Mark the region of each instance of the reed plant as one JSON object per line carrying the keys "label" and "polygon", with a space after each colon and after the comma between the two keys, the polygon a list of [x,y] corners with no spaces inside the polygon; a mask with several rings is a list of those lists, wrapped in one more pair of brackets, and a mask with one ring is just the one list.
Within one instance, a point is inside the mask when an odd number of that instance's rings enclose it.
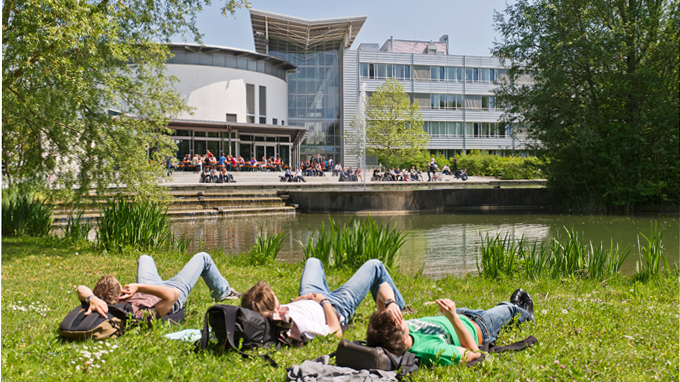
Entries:
{"label": "reed plant", "polygon": [[[657,229],[656,223],[650,222],[650,233],[648,237],[641,233],[638,236],[639,259],[636,263],[636,278],[641,279],[656,279],[664,275],[671,270],[664,249],[662,232]],[[641,235],[646,242],[646,246],[641,245],[640,240]]]}
{"label": "reed plant", "polygon": [[70,212],[67,218],[66,226],[63,227],[64,239],[68,241],[73,243],[86,240],[91,229],[92,225],[89,221],[83,218],[84,212],[81,210],[77,212],[75,210]]}
{"label": "reed plant", "polygon": [[[319,229],[311,231],[307,244],[304,249],[305,260],[312,257],[316,257],[328,268],[356,270],[365,262],[372,259],[378,259],[390,270],[394,270],[397,263],[399,250],[403,245],[408,234],[402,232],[394,226],[385,225],[376,223],[369,215],[366,219],[360,220],[354,218],[346,225],[340,226],[331,219],[327,228],[323,222]],[[315,235],[317,239],[315,243],[313,239]]]}
{"label": "reed plant", "polygon": [[481,263],[477,261],[477,268],[481,275],[488,278],[496,279],[503,275],[510,277],[515,276],[519,269],[519,260],[524,251],[524,236],[518,241],[513,240],[507,233],[502,239],[499,233],[492,239],[487,233],[486,237],[482,239],[481,254]]}
{"label": "reed plant", "polygon": [[2,191],[2,235],[7,237],[18,236],[30,236],[43,237],[49,235],[53,221],[53,213],[50,205],[46,203],[46,198],[33,191],[27,186],[18,186],[14,185]]}
{"label": "reed plant", "polygon": [[478,268],[480,275],[487,278],[496,279],[503,277],[513,277],[520,275],[528,279],[536,280],[546,276],[555,279],[569,277],[590,278],[600,280],[613,276],[619,272],[630,251],[628,247],[622,248],[610,241],[610,246],[606,247],[601,243],[599,247],[590,242],[586,243],[576,230],[565,228],[566,238],[562,239],[558,236],[546,242],[535,242],[531,244],[526,243],[523,237],[517,241],[511,239],[507,234],[503,237],[497,234],[495,238],[486,237],[482,242],[480,261],[478,261]]}
{"label": "reed plant", "polygon": [[286,238],[287,233],[283,231],[273,235],[269,235],[263,232],[263,228],[260,228],[255,245],[250,252],[250,258],[256,264],[260,265],[270,263],[275,259],[283,246],[285,236]]}
{"label": "reed plant", "polygon": [[124,196],[117,195],[109,200],[100,213],[101,217],[97,229],[97,237],[99,244],[108,250],[120,251],[128,247],[141,251],[151,250],[170,249],[181,251],[186,251],[190,242],[185,235],[178,239],[172,234],[167,213],[167,207],[147,200],[132,200]]}

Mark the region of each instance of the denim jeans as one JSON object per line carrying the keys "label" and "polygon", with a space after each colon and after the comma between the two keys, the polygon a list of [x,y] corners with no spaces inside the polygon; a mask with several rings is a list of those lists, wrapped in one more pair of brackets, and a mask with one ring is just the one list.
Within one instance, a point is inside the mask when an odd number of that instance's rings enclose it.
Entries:
{"label": "denim jeans", "polygon": [[315,258],[309,258],[305,264],[300,283],[299,295],[314,293],[320,293],[327,297],[340,315],[340,325],[346,325],[358,306],[370,290],[375,302],[379,287],[383,282],[387,282],[393,289],[395,296],[395,302],[402,310],[405,304],[401,294],[394,284],[385,266],[378,260],[369,260],[342,286],[331,292],[326,280],[324,269],[321,261]]}
{"label": "denim jeans", "polygon": [[473,310],[465,308],[460,308],[456,309],[457,314],[464,315],[468,317],[479,326],[482,331],[483,344],[492,343],[496,340],[503,326],[519,314],[518,320],[519,324],[530,319],[530,314],[525,310],[508,302],[500,302],[497,306],[488,310]]}
{"label": "denim jeans", "polygon": [[191,291],[200,277],[202,277],[211,292],[212,298],[219,300],[227,295],[230,291],[229,283],[221,274],[208,253],[204,252],[200,252],[193,256],[180,272],[173,277],[164,281],[159,275],[153,258],[147,255],[143,255],[138,259],[137,279],[137,283],[146,284],[167,286],[175,288],[180,291],[180,297],[173,307],[173,312],[180,310],[185,303]]}

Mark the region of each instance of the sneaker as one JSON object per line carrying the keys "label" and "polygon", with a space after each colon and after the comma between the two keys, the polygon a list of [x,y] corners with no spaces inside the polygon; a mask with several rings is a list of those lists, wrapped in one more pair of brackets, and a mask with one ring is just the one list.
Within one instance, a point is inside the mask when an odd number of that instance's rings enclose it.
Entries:
{"label": "sneaker", "polygon": [[529,320],[534,321],[533,306],[534,305],[533,300],[527,292],[520,288],[514,291],[510,297],[510,302],[515,305],[523,309],[528,312],[530,316]]}
{"label": "sneaker", "polygon": [[216,299],[217,302],[227,300],[233,300],[241,298],[242,294],[241,292],[238,292],[232,288],[231,288],[229,293],[225,296],[221,298]]}

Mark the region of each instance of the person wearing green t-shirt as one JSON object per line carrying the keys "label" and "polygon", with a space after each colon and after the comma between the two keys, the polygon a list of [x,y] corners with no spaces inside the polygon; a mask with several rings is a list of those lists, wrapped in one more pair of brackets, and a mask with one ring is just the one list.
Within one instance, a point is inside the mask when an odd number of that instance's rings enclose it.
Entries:
{"label": "person wearing green t-shirt", "polygon": [[511,295],[511,302],[502,302],[488,310],[473,310],[465,308],[456,309],[455,303],[449,299],[440,299],[435,301],[444,315],[406,320],[394,317],[388,312],[377,312],[370,316],[367,334],[368,346],[380,346],[397,355],[401,355],[407,351],[413,353],[426,365],[448,365],[455,364],[462,360],[469,362],[479,357],[479,345],[495,342],[502,327],[516,316],[519,323],[533,319],[533,302],[527,292],[519,289]]}

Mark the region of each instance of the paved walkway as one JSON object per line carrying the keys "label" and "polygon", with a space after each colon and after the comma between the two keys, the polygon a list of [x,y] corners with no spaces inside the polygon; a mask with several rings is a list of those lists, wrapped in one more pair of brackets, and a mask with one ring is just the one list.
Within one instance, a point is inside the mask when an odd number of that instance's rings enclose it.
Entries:
{"label": "paved walkway", "polygon": [[[279,177],[283,176],[284,172],[231,172],[235,180],[237,185],[282,185]],[[470,176],[468,181],[461,181],[453,176],[443,175],[443,180],[435,182],[372,182],[368,178],[366,184],[381,184],[385,185],[389,184],[410,185],[429,185],[452,184],[457,183],[461,185],[473,183],[478,184],[488,184],[499,179],[492,177],[484,177]],[[164,181],[163,184],[168,186],[195,185],[200,185],[200,173],[188,172],[174,172],[170,181]],[[337,177],[331,176],[331,173],[325,173],[327,176],[319,177],[306,177],[307,185],[335,185],[346,186],[351,185],[356,186],[363,185],[363,182],[339,182]],[[306,183],[295,183],[295,184],[303,187]],[[426,174],[423,175],[427,178]]]}

